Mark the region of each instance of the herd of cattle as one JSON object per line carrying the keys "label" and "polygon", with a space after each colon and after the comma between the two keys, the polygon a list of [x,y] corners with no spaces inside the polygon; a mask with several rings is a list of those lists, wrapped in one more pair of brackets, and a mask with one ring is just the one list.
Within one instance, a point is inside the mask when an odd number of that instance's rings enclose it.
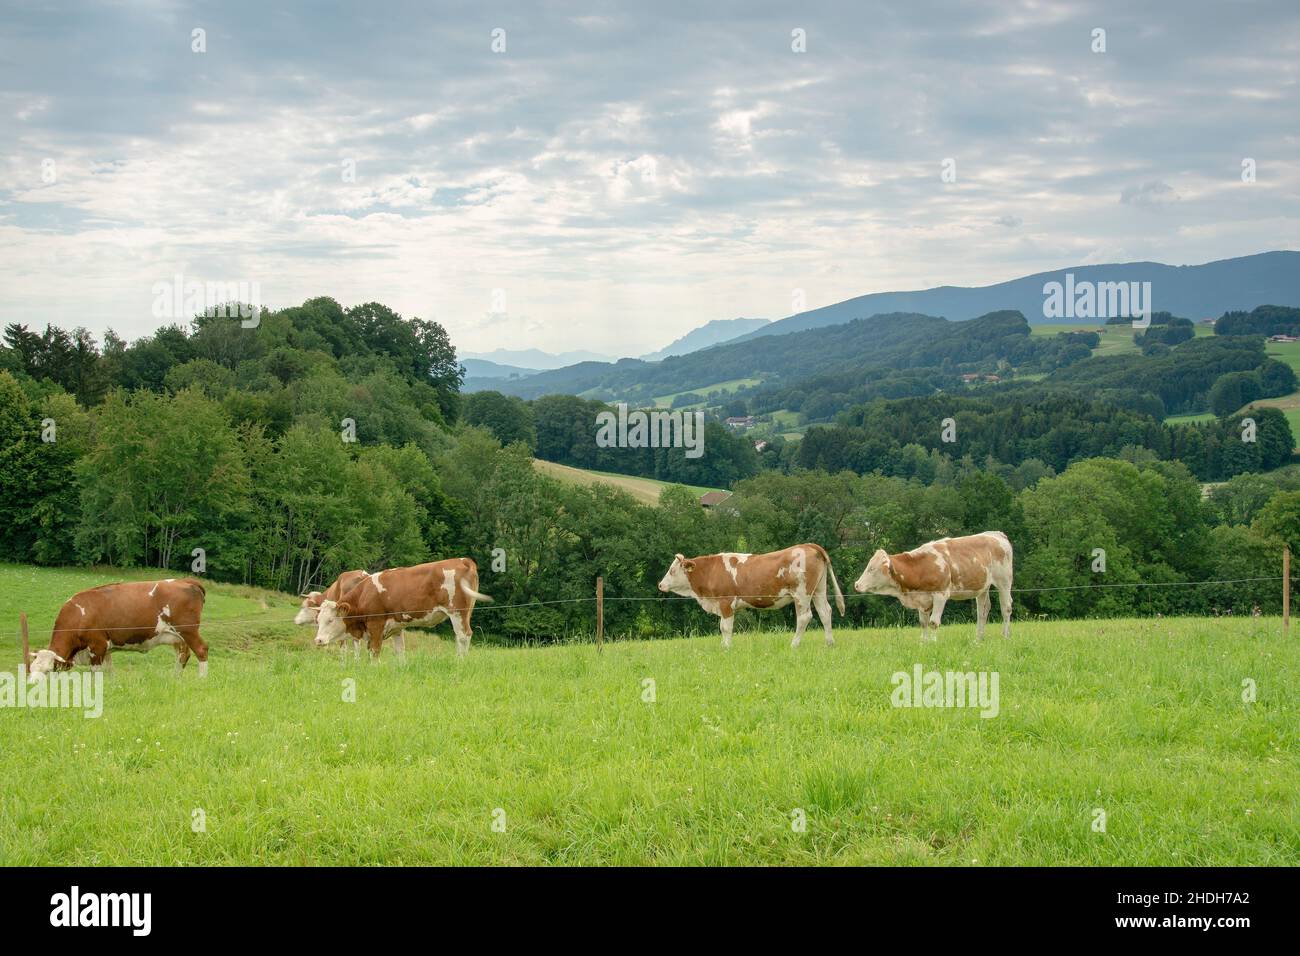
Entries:
{"label": "herd of cattle", "polygon": [[[459,558],[370,573],[362,570],[346,571],[325,590],[306,593],[293,623],[316,626],[316,646],[339,643],[346,653],[349,639],[357,656],[364,639],[373,659],[379,656],[384,640],[391,637],[398,656],[404,655],[406,626],[432,626],[450,618],[460,656],[468,652],[472,633],[471,618],[476,602],[492,600],[478,591],[477,565],[471,558]],[[57,617],[49,647],[32,653],[28,672],[33,678],[80,663],[110,667],[113,650],[145,651],[164,643],[175,647],[179,672],[192,654],[198,658],[200,676],[206,675],[208,648],[198,631],[206,593],[198,579],[168,579],[159,581],[109,584],[79,592],[63,605]],[[704,610],[719,617],[723,644],[729,647],[736,610],[795,607],[797,623],[792,645],[797,647],[815,610],[823,626],[827,645],[833,644],[828,581],[841,616],[845,613],[844,598],[825,549],[816,544],[803,544],[764,554],[725,553],[688,558],[678,553],[658,586],[660,591],[694,599]],[[923,639],[936,634],[948,600],[975,599],[977,611],[977,638],[982,639],[991,604],[990,589],[997,588],[1005,638],[1010,632],[1013,550],[1005,533],[994,531],[964,537],[944,538],[895,555],[877,549],[853,587],[857,592],[892,596],[918,613]]]}

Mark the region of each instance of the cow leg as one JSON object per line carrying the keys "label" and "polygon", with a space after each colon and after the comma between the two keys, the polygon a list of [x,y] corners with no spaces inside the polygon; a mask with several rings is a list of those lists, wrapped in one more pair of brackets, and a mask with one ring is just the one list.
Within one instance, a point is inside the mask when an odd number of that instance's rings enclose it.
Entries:
{"label": "cow leg", "polygon": [[383,641],[383,634],[381,629],[371,629],[368,634],[368,644],[371,664],[376,663],[379,659],[381,654]]}
{"label": "cow leg", "polygon": [[175,671],[178,675],[182,673],[187,663],[191,653],[190,649],[184,641],[180,641],[173,645],[176,654]]}
{"label": "cow leg", "polygon": [[802,636],[812,617],[811,603],[807,597],[795,599],[796,617],[796,628],[791,647],[796,648],[800,645]]}
{"label": "cow leg", "polygon": [[406,659],[405,652],[406,651],[405,644],[406,633],[402,629],[393,639],[393,646],[400,662],[404,664]]}
{"label": "cow leg", "polygon": [[987,620],[991,605],[991,598],[988,590],[986,589],[976,595],[977,623],[977,640],[983,640]]}
{"label": "cow leg", "polygon": [[470,612],[465,610],[451,612],[450,617],[457,644],[457,655],[462,658],[466,656],[469,649],[472,633],[470,621]]}
{"label": "cow leg", "polygon": [[345,636],[344,641],[344,650],[345,656],[347,651],[347,643],[350,639],[351,645],[353,660],[360,661],[362,654],[363,642],[359,639]]}
{"label": "cow leg", "polygon": [[200,678],[207,677],[208,647],[201,637],[197,625],[180,629],[181,636],[187,649],[184,659],[188,660],[188,651],[192,650],[198,659],[198,673]]}
{"label": "cow leg", "polygon": [[725,649],[731,647],[731,640],[734,623],[734,613],[724,612],[720,617],[720,625],[722,637],[722,647]]}
{"label": "cow leg", "polygon": [[929,610],[923,607],[917,610],[919,620],[921,628],[921,639],[923,642],[928,638],[929,618]]}
{"label": "cow leg", "polygon": [[111,669],[110,651],[111,645],[105,638],[101,637],[97,639],[92,638],[89,645],[90,657],[90,663],[93,670]]}
{"label": "cow leg", "polygon": [[932,605],[933,609],[931,615],[931,619],[934,629],[934,634],[932,640],[937,642],[938,638],[938,631],[940,626],[942,614],[946,604],[947,599],[945,595],[939,594],[934,597]]}
{"label": "cow leg", "polygon": [[1003,639],[1009,638],[1009,634],[1012,605],[1011,590],[1010,586],[999,586],[999,604],[1001,613],[1003,620]]}
{"label": "cow leg", "polygon": [[832,623],[831,609],[823,587],[822,591],[815,597],[814,603],[818,616],[823,624],[827,646],[833,646]]}

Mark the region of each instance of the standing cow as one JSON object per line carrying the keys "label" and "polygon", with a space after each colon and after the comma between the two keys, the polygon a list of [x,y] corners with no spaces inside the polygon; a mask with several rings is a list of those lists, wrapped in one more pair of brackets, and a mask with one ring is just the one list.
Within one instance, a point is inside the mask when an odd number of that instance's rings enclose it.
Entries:
{"label": "standing cow", "polygon": [[[320,606],[324,600],[339,601],[343,593],[368,575],[364,570],[344,571],[325,591],[311,591],[304,595],[301,606],[294,619],[295,625],[316,625]],[[351,643],[354,656],[359,657],[361,642],[354,638]],[[346,640],[340,643],[342,654],[346,657],[348,649]]]}
{"label": "standing cow", "polygon": [[458,558],[367,574],[343,593],[338,601],[323,599],[318,610],[316,646],[324,646],[349,636],[356,640],[367,639],[372,659],[378,659],[385,638],[396,633],[394,645],[400,658],[405,654],[405,626],[411,624],[432,626],[450,618],[456,638],[458,655],[464,656],[468,651],[472,633],[471,616],[476,601],[491,601],[490,597],[478,591],[477,564],[470,558]]}
{"label": "standing cow", "polygon": [[891,555],[880,549],[875,552],[854,587],[856,591],[897,597],[904,606],[918,610],[923,640],[929,636],[929,626],[935,627],[935,641],[945,605],[950,600],[975,599],[977,611],[977,639],[982,640],[991,604],[990,587],[997,587],[1003,622],[1003,637],[1008,638],[1012,606],[1013,550],[1008,537],[998,530],[974,535],[936,540],[907,552]]}
{"label": "standing cow", "polygon": [[34,680],[54,670],[67,670],[75,662],[111,668],[112,651],[146,651],[161,644],[174,645],[177,654],[176,667],[178,673],[186,666],[192,650],[199,661],[199,676],[206,677],[208,648],[198,631],[206,594],[203,584],[192,578],[104,585],[77,593],[63,605],[56,618],[49,647],[31,653],[29,676]]}
{"label": "standing cow", "polygon": [[688,558],[678,553],[659,586],[660,591],[694,598],[705,611],[719,615],[723,647],[730,647],[735,611],[746,607],[760,609],[782,608],[793,602],[796,610],[796,629],[791,646],[797,648],[815,607],[823,625],[827,646],[833,646],[831,609],[827,599],[827,578],[833,584],[837,607],[842,616],[845,612],[844,600],[826,551],[818,544],[803,544],[764,554],[724,553]]}

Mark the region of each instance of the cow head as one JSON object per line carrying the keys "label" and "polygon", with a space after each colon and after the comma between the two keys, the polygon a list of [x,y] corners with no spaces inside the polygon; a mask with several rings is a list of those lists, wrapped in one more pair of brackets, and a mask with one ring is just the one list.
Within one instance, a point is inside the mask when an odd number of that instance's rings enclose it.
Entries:
{"label": "cow head", "polygon": [[863,572],[854,585],[855,591],[859,593],[889,593],[897,589],[897,585],[892,575],[889,555],[882,549],[877,549],[872,556]]}
{"label": "cow head", "polygon": [[29,681],[36,681],[54,670],[66,670],[72,666],[70,662],[50,649],[46,648],[33,652],[29,652],[30,661],[28,667]]}
{"label": "cow head", "polygon": [[665,575],[658,585],[659,590],[666,593],[675,593],[691,597],[693,590],[687,574],[695,570],[695,562],[678,553]]}
{"label": "cow head", "polygon": [[316,646],[324,647],[335,641],[345,640],[346,632],[345,618],[351,614],[352,609],[349,603],[323,600],[320,605],[317,615],[317,634],[314,640]]}
{"label": "cow head", "polygon": [[316,623],[319,609],[323,596],[322,592],[313,591],[303,596],[303,600],[299,611],[296,615],[293,623],[297,625],[304,625]]}

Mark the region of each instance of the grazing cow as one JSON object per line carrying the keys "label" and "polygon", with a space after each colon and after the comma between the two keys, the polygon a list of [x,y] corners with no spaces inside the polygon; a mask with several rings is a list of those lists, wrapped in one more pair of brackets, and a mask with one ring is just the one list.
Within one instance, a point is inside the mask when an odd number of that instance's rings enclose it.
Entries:
{"label": "grazing cow", "polygon": [[[365,570],[344,571],[324,592],[312,591],[305,594],[299,611],[293,620],[296,625],[316,625],[319,608],[323,600],[331,600],[337,603],[342,594],[367,575]],[[354,638],[351,643],[354,656],[359,657],[361,642]],[[346,656],[348,649],[346,641],[342,641],[340,645],[343,655]]]}
{"label": "grazing cow", "polygon": [[312,591],[302,595],[303,598],[300,609],[294,619],[294,624],[299,625],[316,624],[318,610],[323,600],[328,599],[337,602],[344,591],[349,589],[362,578],[367,576],[368,572],[361,570],[344,571],[324,592]]}
{"label": "grazing cow", "polygon": [[730,647],[735,611],[745,607],[760,609],[782,608],[793,602],[796,609],[796,629],[791,646],[797,648],[815,607],[823,625],[827,646],[833,646],[831,610],[827,598],[827,577],[832,583],[839,612],[845,614],[844,600],[826,551],[818,544],[801,544],[779,551],[762,554],[725,553],[688,558],[678,553],[659,586],[660,591],[694,598],[705,611],[719,615],[723,647]]}
{"label": "grazing cow", "polygon": [[405,656],[405,625],[435,625],[449,617],[456,637],[458,655],[463,656],[468,652],[472,632],[471,617],[476,600],[491,601],[490,597],[478,592],[477,566],[471,558],[456,558],[409,567],[390,569],[366,575],[342,594],[339,600],[323,599],[318,610],[316,645],[323,646],[350,636],[355,640],[367,639],[372,659],[378,658],[385,638],[395,633],[394,645],[400,658]]}
{"label": "grazing cow", "polygon": [[191,578],[109,584],[79,592],[66,602],[57,615],[49,647],[33,652],[29,673],[34,680],[53,670],[67,670],[74,662],[111,667],[112,651],[146,651],[161,644],[174,645],[177,654],[176,669],[181,672],[193,651],[199,661],[199,676],[207,676],[208,647],[198,632],[206,595],[203,583]]}
{"label": "grazing cow", "polygon": [[945,605],[951,599],[975,599],[977,610],[977,639],[982,640],[991,604],[990,587],[997,587],[1003,622],[1003,638],[1009,637],[1013,567],[1013,548],[1007,536],[998,530],[968,536],[942,539],[925,544],[908,552],[890,555],[881,549],[875,552],[854,587],[856,591],[897,597],[903,605],[918,610],[923,640],[928,636],[931,623],[935,629],[935,641]]}

